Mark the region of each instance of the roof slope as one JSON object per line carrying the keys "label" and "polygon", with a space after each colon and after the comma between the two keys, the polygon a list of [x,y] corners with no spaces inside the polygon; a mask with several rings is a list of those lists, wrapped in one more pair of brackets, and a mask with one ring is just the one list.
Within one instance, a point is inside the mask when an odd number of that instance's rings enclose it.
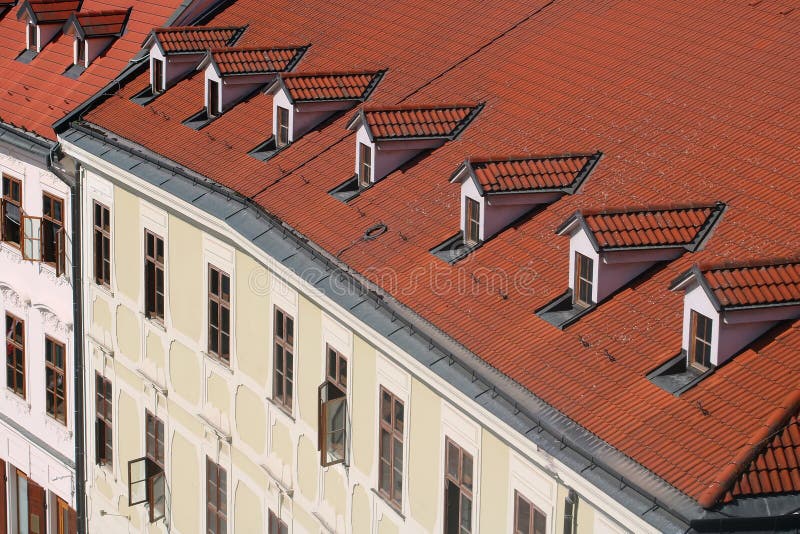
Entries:
{"label": "roof slope", "polygon": [[118,10],[109,10],[101,11],[81,12],[75,15],[74,18],[84,34],[86,38],[109,36],[117,36],[121,35],[124,29],[130,9],[120,9]]}
{"label": "roof slope", "polygon": [[158,28],[152,31],[165,54],[182,53],[196,53],[205,52],[212,48],[220,48],[232,45],[245,29],[244,27],[193,27],[181,26],[177,27]]}
{"label": "roof slope", "polygon": [[[332,120],[263,163],[247,153],[271,135],[272,97],[262,94],[235,107],[199,132],[181,125],[202,100],[202,77],[183,80],[144,109],[129,99],[148,85],[146,72],[84,119],[203,174],[251,199],[365,276],[489,364],[689,496],[699,498],[751,438],[752,429],[795,388],[800,367],[800,324],[792,323],[769,334],[677,398],[648,381],[645,374],[675,356],[682,343],[682,296],[669,290],[670,282],[696,262],[715,264],[795,256],[800,247],[800,203],[796,148],[800,143],[800,10],[785,15],[734,0],[649,0],[485,3],[474,0],[452,3],[401,0],[386,10],[375,10],[364,0],[332,5],[324,0],[306,0],[301,11],[280,3],[239,0],[208,23],[229,26],[251,21],[241,45],[312,42],[298,70],[390,69],[369,100],[381,106],[406,106],[411,102],[481,101],[487,104],[462,135],[396,171],[345,205],[327,193],[353,175],[355,134],[346,130],[350,116]],[[573,213],[604,211],[613,206],[711,205],[724,200],[727,208],[703,249],[664,264],[611,297],[563,332],[532,314],[567,288],[569,257],[562,240],[552,238],[554,230]],[[600,149],[605,156],[577,195],[566,195],[509,228],[470,254],[470,261],[446,266],[428,251],[459,229],[460,186],[449,182],[453,169],[474,154],[560,154],[583,147]],[[381,222],[389,229],[377,239],[363,240],[364,229]],[[419,280],[420,268],[437,272],[436,281]],[[392,272],[391,285],[380,273]]]}
{"label": "roof slope", "polygon": [[345,72],[292,73],[282,74],[281,79],[291,100],[295,102],[312,101],[355,100],[364,100],[377,83],[383,71],[368,72],[350,71]]}
{"label": "roof slope", "polygon": [[241,47],[225,47],[210,50],[210,54],[221,75],[238,75],[282,72],[291,69],[305,50],[305,47],[291,47],[269,48],[253,47],[249,48]]}
{"label": "roof slope", "polygon": [[181,0],[86,0],[80,6],[83,12],[110,11],[124,11],[133,6],[124,35],[115,41],[102,55],[95,59],[76,80],[62,75],[73,63],[73,36],[60,34],[52,41],[27,65],[14,60],[25,47],[25,24],[19,21],[12,13],[0,18],[0,68],[5,73],[0,81],[0,93],[4,94],[0,102],[0,121],[33,132],[42,138],[55,139],[52,124],[102,88],[122,71],[139,49],[139,45],[152,27],[165,23],[181,4]]}
{"label": "roof slope", "polygon": [[769,265],[733,267],[703,270],[702,274],[721,306],[727,308],[789,304],[800,304],[800,261],[780,264]]}
{"label": "roof slope", "polygon": [[395,106],[377,106],[365,107],[361,112],[364,121],[375,140],[405,139],[414,138],[451,138],[458,134],[469,122],[480,108],[477,104],[458,104],[456,105],[417,105]]}
{"label": "roof slope", "polygon": [[609,211],[593,214],[585,214],[583,217],[600,249],[640,248],[647,247],[681,247],[693,244],[712,220],[712,216],[718,213],[721,208],[716,206],[661,209],[626,211]]}
{"label": "roof slope", "polygon": [[471,158],[468,162],[484,193],[503,192],[518,192],[542,190],[565,189],[573,187],[577,181],[588,173],[600,157],[600,153],[584,153],[582,154],[571,154],[517,158]]}
{"label": "roof slope", "polygon": [[33,13],[36,24],[61,23],[69,19],[72,13],[81,8],[82,1],[78,0],[27,0],[21,4],[20,12],[28,10]]}

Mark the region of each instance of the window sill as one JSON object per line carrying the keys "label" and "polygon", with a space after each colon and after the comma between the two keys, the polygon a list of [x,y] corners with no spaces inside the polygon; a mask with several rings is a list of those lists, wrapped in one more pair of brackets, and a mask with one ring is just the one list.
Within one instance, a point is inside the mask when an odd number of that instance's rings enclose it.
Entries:
{"label": "window sill", "polygon": [[166,333],[167,331],[166,327],[162,319],[158,319],[150,317],[147,313],[141,312],[141,314],[144,318],[146,322],[156,329],[160,330],[162,332]]}
{"label": "window sill", "polygon": [[201,351],[206,360],[214,367],[221,371],[225,372],[226,374],[233,375],[234,373],[229,361],[228,363],[205,351]]}
{"label": "window sill", "polygon": [[110,286],[107,286],[103,284],[100,284],[95,281],[92,286],[98,291],[113,299],[115,296],[114,292],[111,290]]}
{"label": "window sill", "polygon": [[292,424],[296,423],[296,419],[292,412],[284,405],[280,403],[275,401],[272,397],[265,397],[265,400],[272,406],[276,408],[279,413],[290,420]]}
{"label": "window sill", "polygon": [[370,490],[374,495],[378,497],[380,502],[383,503],[383,510],[390,510],[396,518],[400,520],[402,523],[406,523],[406,518],[402,511],[403,510],[398,509],[396,505],[390,501],[388,501],[384,495],[374,488],[370,488]]}
{"label": "window sill", "polygon": [[31,405],[26,398],[21,396],[15,392],[7,388],[5,391],[6,400],[14,404],[25,413],[30,414],[31,410]]}

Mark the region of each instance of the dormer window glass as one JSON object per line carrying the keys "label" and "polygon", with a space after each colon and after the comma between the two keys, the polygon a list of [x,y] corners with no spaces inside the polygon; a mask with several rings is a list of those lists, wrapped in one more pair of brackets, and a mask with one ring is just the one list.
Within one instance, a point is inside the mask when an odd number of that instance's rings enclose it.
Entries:
{"label": "dormer window glass", "polygon": [[208,94],[207,113],[209,117],[215,117],[221,114],[220,105],[220,95],[219,82],[212,80],[208,80]]}
{"label": "dormer window glass", "polygon": [[164,64],[162,60],[156,59],[152,59],[152,90],[153,94],[157,94],[161,92],[164,86],[163,79],[164,81]]}
{"label": "dormer window glass", "polygon": [[75,42],[76,44],[76,58],[75,65],[84,65],[86,57],[86,41],[80,38],[76,38]]}
{"label": "dormer window glass", "polygon": [[480,238],[480,206],[478,202],[472,198],[466,197],[465,200],[465,234],[464,239],[467,244],[475,244],[479,242]]}
{"label": "dormer window glass", "polygon": [[593,281],[593,260],[585,255],[575,252],[575,259],[574,303],[579,305],[588,306],[592,304]]}
{"label": "dormer window glass", "polygon": [[693,310],[691,310],[690,352],[689,359],[692,365],[701,369],[707,369],[711,364],[711,354],[712,346],[711,341],[713,320],[709,318]]}
{"label": "dormer window glass", "polygon": [[372,151],[371,147],[363,143],[360,143],[359,152],[359,170],[358,177],[360,187],[367,187],[371,184],[372,170]]}
{"label": "dormer window glass", "polygon": [[34,24],[28,24],[28,50],[34,51],[34,52],[38,50],[38,35],[37,26]]}
{"label": "dormer window glass", "polygon": [[276,143],[279,148],[289,144],[289,110],[283,107],[277,106],[277,120]]}

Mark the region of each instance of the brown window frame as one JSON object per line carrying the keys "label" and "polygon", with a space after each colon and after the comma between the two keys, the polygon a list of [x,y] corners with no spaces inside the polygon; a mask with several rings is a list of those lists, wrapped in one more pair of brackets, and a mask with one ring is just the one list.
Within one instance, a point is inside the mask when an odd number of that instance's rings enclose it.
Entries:
{"label": "brown window frame", "polygon": [[565,497],[564,506],[564,523],[563,534],[576,534],[578,525],[577,524],[579,500],[577,493],[574,490],[570,489],[567,496]]}
{"label": "brown window frame", "polygon": [[[208,268],[208,354],[226,365],[230,365],[231,329],[231,280],[228,274],[209,263]],[[214,324],[213,319],[214,312],[216,312],[217,324]],[[227,314],[227,327],[224,318]],[[227,283],[227,295],[224,289]],[[227,349],[223,348],[227,342]],[[216,291],[213,289],[216,283]]]}
{"label": "brown window frame", "polygon": [[[23,399],[26,399],[26,376],[25,372],[26,368],[25,333],[25,321],[9,313],[6,313],[6,363],[7,367],[6,371],[7,389],[8,389]],[[20,325],[21,335],[17,340],[13,335],[9,338],[9,334],[17,330],[16,325]],[[9,374],[14,377],[13,384],[8,382]],[[12,353],[16,353],[12,361],[11,357]]]}
{"label": "brown window frame", "polygon": [[326,344],[326,380],[318,387],[318,447],[321,465],[325,467],[336,464],[346,462],[348,433],[347,404],[348,365],[347,358],[331,346]]}
{"label": "brown window frame", "polygon": [[[51,417],[67,426],[67,386],[66,359],[67,357],[65,344],[58,341],[49,336],[45,336],[45,394],[46,398],[45,409],[46,413]],[[58,367],[56,353],[59,348],[61,352],[62,367]],[[58,389],[58,379],[60,378],[62,386],[60,396]],[[51,382],[51,373],[55,380]],[[59,399],[61,408],[59,410]],[[51,413],[50,405],[53,409]]]}
{"label": "brown window frame", "polygon": [[[23,224],[22,220],[23,214],[22,208],[23,192],[23,185],[21,180],[2,173],[2,187],[0,191],[0,240],[11,244],[20,249],[21,247],[23,232]],[[6,209],[9,204],[14,206],[18,209],[19,219],[17,233],[17,239],[9,240],[7,235],[6,218]],[[15,199],[14,190],[16,185],[17,194]]]}
{"label": "brown window frame", "polygon": [[[144,282],[145,292],[145,314],[149,319],[154,320],[163,324],[165,317],[165,244],[163,238],[145,228],[144,258],[145,268],[145,278]],[[153,247],[153,254],[148,253],[149,246],[148,239],[152,239]],[[151,268],[153,272],[153,277],[152,282],[149,279],[149,271]],[[159,259],[159,244],[160,242],[161,255]],[[161,292],[158,291],[159,284],[160,279]],[[150,287],[151,282],[154,287]]]}
{"label": "brown window frame", "polygon": [[[275,305],[273,315],[273,347],[274,351],[273,358],[273,400],[281,407],[291,415],[293,409],[295,348],[294,343],[294,331],[295,319],[290,315]],[[287,366],[287,349],[290,356],[291,361]],[[279,331],[283,331],[283,336],[279,335]]]}
{"label": "brown window frame", "polygon": [[165,464],[165,447],[164,424],[162,420],[146,409],[145,412],[146,425],[145,430],[145,457],[150,460],[163,471]]}
{"label": "brown window frame", "polygon": [[465,224],[464,239],[465,243],[472,245],[477,244],[480,240],[480,223],[481,219],[479,202],[469,197],[465,197]]}
{"label": "brown window frame", "polygon": [[96,412],[95,431],[96,463],[99,465],[113,465],[113,385],[111,380],[95,372],[95,408]]}
{"label": "brown window frame", "polygon": [[288,534],[288,525],[283,521],[270,509],[268,511],[268,534]]}
{"label": "brown window frame", "polygon": [[[207,457],[206,468],[206,530],[207,534],[225,534],[227,531],[227,471]],[[213,482],[210,474],[214,473]]]}
{"label": "brown window frame", "polygon": [[368,145],[364,143],[359,143],[359,161],[358,182],[360,187],[364,188],[369,187],[372,181],[373,166],[372,163],[372,148]]}
{"label": "brown window frame", "polygon": [[[470,534],[474,528],[472,524],[474,505],[474,494],[475,468],[473,455],[467,452],[448,436],[445,441],[445,449],[444,518],[444,534]],[[455,485],[458,492],[457,525],[448,524],[448,496],[449,484]],[[463,520],[462,515],[464,511],[463,507],[464,499],[469,500],[469,527],[462,527]],[[458,452],[458,457],[455,472],[450,470],[451,452]],[[467,482],[464,472],[467,458],[468,459],[471,473]]]}
{"label": "brown window frame", "polygon": [[38,33],[37,25],[29,23],[28,26],[28,44],[27,49],[33,51],[38,51],[39,40]]}
{"label": "brown window frame", "polygon": [[[41,255],[42,262],[51,265],[55,266],[58,273],[63,273],[64,269],[64,255],[65,251],[64,246],[64,200],[46,192],[43,192],[42,197],[43,208],[42,212],[41,235],[40,237],[42,250]],[[47,233],[52,233],[52,243],[47,235]],[[49,209],[45,208],[48,202],[45,201],[49,201]],[[57,205],[60,218],[56,210]]]}
{"label": "brown window frame", "polygon": [[152,75],[151,88],[151,92],[155,95],[159,94],[164,91],[164,61],[160,59],[154,58],[151,61]]}
{"label": "brown window frame", "polygon": [[77,36],[75,40],[76,44],[76,60],[75,64],[81,66],[85,66],[86,60],[86,41]]}
{"label": "brown window frame", "polygon": [[[514,490],[514,513],[513,534],[547,534],[547,514],[522,495],[518,490]],[[520,529],[520,505],[524,505],[528,507],[528,518],[527,525]]]}
{"label": "brown window frame", "polygon": [[207,114],[208,118],[213,118],[221,115],[220,94],[221,96],[220,82],[215,80],[207,79]]}
{"label": "brown window frame", "polygon": [[[711,367],[712,340],[713,338],[713,319],[702,314],[694,310],[691,310],[690,323],[689,350],[689,360],[692,366],[701,370],[706,370]],[[706,327],[707,339],[698,334],[698,330],[700,321]],[[701,354],[698,354],[698,344],[702,345],[704,349]]]}
{"label": "brown window frame", "polygon": [[[583,306],[589,306],[593,303],[592,296],[594,284],[594,260],[588,256],[584,255],[579,252],[575,252],[574,269],[574,285],[573,302],[578,305]],[[588,278],[586,273],[588,270]]]}
{"label": "brown window frame", "polygon": [[289,109],[280,106],[276,106],[276,147],[283,147],[289,145]]}
{"label": "brown window frame", "polygon": [[57,512],[56,527],[56,534],[77,534],[77,514],[75,510],[70,507],[68,503],[59,497],[56,497],[56,508]]}
{"label": "brown window frame", "polygon": [[[398,510],[402,510],[403,496],[403,479],[405,463],[405,446],[404,441],[405,419],[405,406],[402,400],[383,386],[379,388],[380,397],[379,406],[379,438],[378,494]],[[399,468],[395,461],[398,457],[400,462]],[[400,416],[398,421],[398,406]]]}
{"label": "brown window frame", "polygon": [[95,284],[108,288],[111,286],[111,221],[110,208],[94,200],[93,205],[94,267]]}

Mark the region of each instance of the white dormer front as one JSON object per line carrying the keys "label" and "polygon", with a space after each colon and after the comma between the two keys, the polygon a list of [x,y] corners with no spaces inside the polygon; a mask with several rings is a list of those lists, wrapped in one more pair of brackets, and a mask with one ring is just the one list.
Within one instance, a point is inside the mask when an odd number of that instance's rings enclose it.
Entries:
{"label": "white dormer front", "polygon": [[[82,39],[76,38],[74,44],[74,64],[79,64],[84,67],[87,67],[111,45],[116,37],[92,37],[94,38]],[[81,44],[83,48],[83,57],[79,56],[78,52]]]}
{"label": "white dormer front", "polygon": [[[266,93],[273,95],[273,131],[276,141],[280,140],[281,127],[288,138],[286,144],[290,144],[298,139],[337,112],[352,108],[354,102],[345,100],[339,100],[308,102],[293,102],[286,90],[280,83],[276,82]],[[280,141],[277,146],[283,146]],[[281,123],[284,119],[286,123]]]}
{"label": "white dormer front", "polygon": [[569,256],[568,287],[575,296],[577,291],[576,276],[576,262],[579,258],[579,254],[591,260],[591,302],[595,303],[599,302],[610,293],[608,283],[604,284],[601,291],[599,281],[605,279],[600,276],[601,262],[600,255],[595,249],[591,239],[585,231],[577,231],[571,236],[570,241]]}
{"label": "white dormer front", "polygon": [[213,64],[209,64],[205,69],[204,74],[205,83],[204,84],[204,105],[209,112],[209,116],[221,114],[224,107],[225,99],[223,91],[222,77],[219,74]]}
{"label": "white dormer front", "polygon": [[[159,93],[165,91],[169,84],[170,76],[175,77],[177,69],[168,67],[166,58],[161,49],[156,43],[150,49],[149,59],[150,63],[150,83],[154,93]],[[196,64],[188,68],[187,72],[192,70]]]}
{"label": "white dormer front", "polygon": [[217,91],[218,114],[222,114],[239,101],[260,87],[271,81],[277,75],[273,73],[266,73],[222,76],[213,61],[207,59],[202,62],[198,68],[204,71],[204,105],[208,108],[215,96],[209,92],[216,83]]}
{"label": "white dormer front", "polygon": [[154,61],[160,61],[162,66],[161,79],[159,92],[164,91],[194,71],[205,56],[205,52],[174,54],[165,54],[156,38],[152,38],[149,49],[150,63],[150,77],[151,87],[153,86],[154,78],[154,70],[153,65]]}

